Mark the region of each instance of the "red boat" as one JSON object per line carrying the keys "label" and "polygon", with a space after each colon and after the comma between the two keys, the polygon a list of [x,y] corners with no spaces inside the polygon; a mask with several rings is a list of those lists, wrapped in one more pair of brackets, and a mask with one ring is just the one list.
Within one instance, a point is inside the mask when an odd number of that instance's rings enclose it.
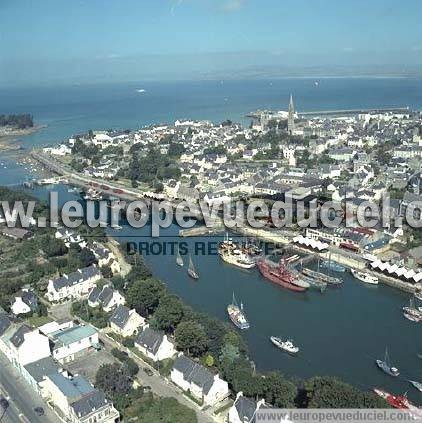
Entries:
{"label": "red boat", "polygon": [[292,282],[296,280],[296,278],[287,268],[283,259],[281,259],[278,266],[269,264],[265,259],[261,259],[257,261],[257,266],[260,272],[265,278],[282,287],[290,290],[298,292],[302,292],[306,290],[306,288],[301,286],[296,285]]}
{"label": "red boat", "polygon": [[393,407],[399,409],[412,409],[416,408],[408,399],[406,396],[396,396],[390,393],[377,388],[372,389],[376,394],[382,398],[383,398]]}

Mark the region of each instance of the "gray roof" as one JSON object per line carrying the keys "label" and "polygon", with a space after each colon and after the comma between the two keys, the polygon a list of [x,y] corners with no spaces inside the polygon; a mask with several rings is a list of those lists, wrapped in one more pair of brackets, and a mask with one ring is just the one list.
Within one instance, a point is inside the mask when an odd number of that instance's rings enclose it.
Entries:
{"label": "gray roof", "polygon": [[136,343],[147,349],[150,352],[155,355],[157,352],[160,346],[163,341],[164,333],[159,331],[154,330],[149,327],[147,327],[139,334],[136,340]]}
{"label": "gray roof", "polygon": [[0,336],[3,335],[10,326],[11,324],[11,320],[7,314],[2,314],[4,313],[0,314]]}
{"label": "gray roof", "polygon": [[35,362],[30,363],[24,366],[27,371],[37,383],[41,382],[44,378],[44,376],[47,376],[58,373],[59,367],[57,363],[50,357],[46,357]]}
{"label": "gray roof", "polygon": [[176,359],[174,364],[174,368],[184,374],[184,379],[190,383],[193,382],[196,386],[201,387],[204,393],[207,394],[211,388],[214,382],[214,375],[207,369],[203,366],[197,363],[183,355]]}
{"label": "gray roof", "polygon": [[38,300],[36,295],[31,291],[23,291],[19,294],[15,295],[15,297],[21,297],[22,301],[32,309],[30,310],[34,310],[37,308],[38,304]]}
{"label": "gray roof", "polygon": [[108,402],[103,393],[97,390],[93,390],[86,395],[71,404],[71,406],[78,417],[84,417],[103,407],[108,404]]}
{"label": "gray roof", "polygon": [[112,289],[108,286],[104,286],[98,298],[98,301],[104,305],[107,305],[111,300],[113,296],[113,289]]}
{"label": "gray roof", "polygon": [[70,402],[77,401],[87,394],[96,390],[86,379],[81,376],[76,376],[72,378],[68,378],[64,376],[60,373],[56,373],[48,376],[51,380],[57,387],[67,398]]}
{"label": "gray roof", "polygon": [[129,315],[130,309],[127,307],[123,305],[119,305],[114,311],[109,320],[112,324],[113,323],[120,328],[124,328],[126,324],[129,319]]}
{"label": "gray roof", "polygon": [[17,348],[18,348],[23,344],[24,340],[24,335],[32,331],[32,329],[28,326],[24,324],[18,329],[10,339],[11,343]]}
{"label": "gray roof", "polygon": [[95,276],[100,276],[101,274],[100,270],[95,266],[91,266],[81,269],[68,275],[65,275],[53,281],[53,285],[56,290],[59,290],[67,286],[72,286],[89,279]]}
{"label": "gray roof", "polygon": [[93,303],[96,303],[98,300],[99,294],[100,296],[101,290],[97,287],[95,286],[91,291],[89,295],[88,300],[89,301]]}
{"label": "gray roof", "polygon": [[240,421],[245,422],[251,423],[255,423],[255,414],[257,406],[255,401],[249,398],[241,396],[235,401],[235,407],[237,411]]}

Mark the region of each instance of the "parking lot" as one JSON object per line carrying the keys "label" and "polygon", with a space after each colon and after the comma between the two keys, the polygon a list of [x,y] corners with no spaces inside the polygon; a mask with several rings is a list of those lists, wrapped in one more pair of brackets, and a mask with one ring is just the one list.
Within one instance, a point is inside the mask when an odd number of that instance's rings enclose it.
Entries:
{"label": "parking lot", "polygon": [[66,363],[65,366],[73,375],[78,374],[87,377],[90,382],[94,384],[96,374],[101,365],[106,364],[110,364],[116,362],[116,360],[110,353],[103,349],[99,351],[92,351],[70,363]]}

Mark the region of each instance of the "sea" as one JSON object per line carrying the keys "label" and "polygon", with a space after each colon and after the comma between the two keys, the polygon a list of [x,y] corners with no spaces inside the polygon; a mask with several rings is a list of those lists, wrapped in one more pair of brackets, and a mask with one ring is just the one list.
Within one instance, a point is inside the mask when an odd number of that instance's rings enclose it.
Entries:
{"label": "sea", "polygon": [[[422,326],[408,321],[402,316],[401,307],[409,302],[409,295],[384,285],[367,286],[353,278],[350,273],[338,274],[345,280],[341,287],[328,289],[324,292],[295,293],[284,290],[263,279],[256,270],[244,271],[221,262],[217,255],[197,254],[192,257],[201,279],[194,281],[187,276],[186,267],[178,267],[172,254],[151,254],[144,257],[154,274],[166,283],[169,289],[198,311],[206,312],[228,323],[226,308],[234,292],[238,300],[243,302],[251,326],[249,330],[241,332],[249,348],[250,356],[258,370],[266,371],[275,369],[296,380],[318,375],[336,376],[362,389],[382,388],[397,394],[406,393],[416,404],[422,404],[422,396],[407,380],[422,381],[422,360],[416,356],[422,352]],[[275,80],[143,82],[62,86],[52,87],[0,88],[0,113],[32,113],[36,123],[47,127],[19,140],[22,150],[0,153],[0,185],[16,186],[33,176],[32,171],[23,161],[31,148],[56,144],[71,136],[88,130],[117,129],[133,129],[151,124],[172,122],[177,119],[203,119],[218,122],[228,119],[248,125],[246,114],[257,109],[286,110],[291,93],[298,111],[355,109],[408,106],[416,110],[422,109],[422,78],[287,78]],[[123,223],[122,231],[109,231],[124,247],[127,242],[153,242],[150,226],[134,230]],[[297,357],[292,357],[275,348],[268,340],[271,335],[293,339],[301,350]],[[387,376],[376,367],[374,359],[383,358],[387,346],[392,363],[402,371],[398,379]],[[46,201],[50,190],[59,190],[61,201],[75,197],[65,186],[37,187],[32,194]],[[159,242],[178,242],[178,227],[174,224],[162,231]],[[184,239],[192,253],[199,243],[220,242],[222,236]]]}

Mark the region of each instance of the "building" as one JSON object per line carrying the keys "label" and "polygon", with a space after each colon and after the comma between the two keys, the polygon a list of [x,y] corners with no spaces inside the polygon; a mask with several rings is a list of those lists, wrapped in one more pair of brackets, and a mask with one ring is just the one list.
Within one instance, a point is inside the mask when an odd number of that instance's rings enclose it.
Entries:
{"label": "building", "polygon": [[13,301],[11,305],[11,310],[14,315],[24,314],[32,312],[36,310],[38,306],[38,300],[36,295],[31,291],[24,289],[20,293],[16,293]]}
{"label": "building", "polygon": [[64,274],[64,275],[54,280],[49,280],[46,296],[48,300],[54,302],[72,300],[72,299],[79,300],[86,297],[95,285],[95,282],[102,278],[100,270],[94,265],[81,269],[69,275]]}
{"label": "building", "polygon": [[145,319],[137,313],[135,309],[130,310],[129,308],[123,305],[119,305],[114,311],[109,320],[110,326],[113,331],[119,335],[123,337],[127,337],[132,336],[138,333],[140,329],[145,325]]}
{"label": "building", "polygon": [[135,342],[135,347],[143,354],[147,357],[151,359],[155,362],[170,358],[174,356],[177,352],[175,348],[173,343],[169,341],[167,335],[160,331],[153,330],[148,325],[138,336]]}
{"label": "building", "polygon": [[245,397],[242,392],[239,392],[233,405],[229,410],[228,423],[256,423],[256,413],[260,408],[264,406],[265,402],[263,399],[257,402],[255,400]]}
{"label": "building", "polygon": [[170,376],[172,381],[184,391],[188,392],[200,401],[205,405],[212,406],[228,397],[229,395],[229,390],[227,382],[221,379],[218,374],[214,375],[210,370],[183,355],[180,355],[175,362]]}
{"label": "building", "polygon": [[42,397],[44,398],[46,395],[44,387],[45,378],[50,375],[58,373],[62,371],[58,363],[51,357],[46,357],[36,361],[28,364],[23,367],[22,375],[32,388],[35,391]]}
{"label": "building", "polygon": [[0,348],[16,368],[21,372],[21,368],[26,365],[51,355],[50,346],[48,337],[43,334],[37,329],[32,328],[25,324],[12,322],[10,319],[9,322],[4,322],[4,324],[8,326],[1,337]]}
{"label": "building", "polygon": [[52,351],[53,357],[62,364],[70,362],[83,355],[88,351],[99,348],[99,336],[97,331],[92,325],[88,325],[84,326],[75,326],[58,330],[49,334],[49,337],[53,344]]}
{"label": "building", "polygon": [[44,383],[46,395],[46,400],[52,404],[56,412],[61,415],[70,423],[92,423],[97,422],[106,423],[110,423],[119,421],[119,414],[110,401],[106,399],[105,395],[96,389],[85,379],[81,376],[67,377],[60,373],[56,373],[47,376]]}
{"label": "building", "polygon": [[125,298],[117,291],[113,289],[110,286],[106,285],[102,289],[95,287],[92,289],[88,297],[88,305],[91,307],[101,307],[106,312],[111,312],[115,308],[120,305],[125,305]]}
{"label": "building", "polygon": [[294,134],[295,128],[295,123],[294,119],[295,111],[293,99],[293,97],[291,94],[288,110],[288,131],[291,135]]}

